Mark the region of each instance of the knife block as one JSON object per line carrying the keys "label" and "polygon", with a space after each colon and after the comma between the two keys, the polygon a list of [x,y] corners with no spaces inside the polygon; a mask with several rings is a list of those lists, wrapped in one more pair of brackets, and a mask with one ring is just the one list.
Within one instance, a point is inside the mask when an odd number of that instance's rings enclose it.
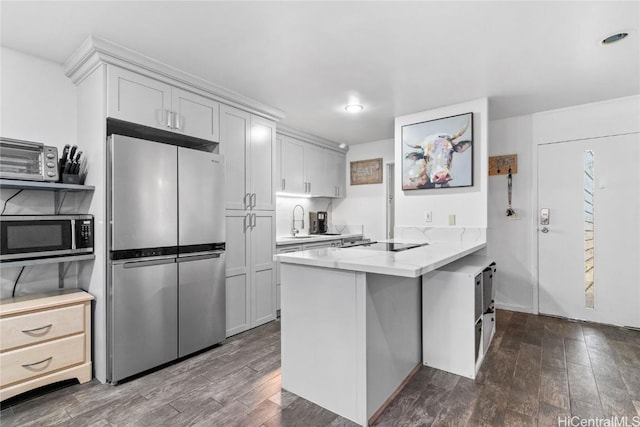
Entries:
{"label": "knife block", "polygon": [[80,175],[78,174],[67,174],[63,173],[62,176],[62,181],[63,183],[74,184],[80,184]]}

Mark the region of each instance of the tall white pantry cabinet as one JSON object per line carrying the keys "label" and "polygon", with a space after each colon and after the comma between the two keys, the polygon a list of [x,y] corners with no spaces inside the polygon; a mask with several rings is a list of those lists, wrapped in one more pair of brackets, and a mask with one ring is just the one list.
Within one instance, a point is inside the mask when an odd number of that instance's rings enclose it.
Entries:
{"label": "tall white pantry cabinet", "polygon": [[[77,142],[82,147],[88,170],[86,184],[96,186],[87,211],[95,217],[95,263],[80,273],[79,282],[86,284],[83,288],[95,297],[92,313],[93,323],[94,375],[101,383],[106,381],[107,354],[106,219],[106,175],[107,159],[106,146],[107,118],[140,124],[176,134],[177,139],[186,137],[219,142],[219,151],[226,155],[230,181],[229,196],[241,194],[240,201],[247,205],[231,205],[227,228],[228,274],[232,279],[228,284],[234,284],[240,270],[246,271],[244,300],[236,305],[240,297],[227,301],[228,335],[275,318],[275,281],[272,263],[261,262],[268,256],[271,260],[275,246],[273,178],[273,164],[275,153],[275,123],[285,115],[279,110],[159,62],[144,55],[98,37],[90,36],[65,63],[65,74],[77,85],[78,115]],[[245,121],[241,129],[245,139],[231,140],[229,130],[239,126],[229,119],[231,110]],[[233,199],[219,200],[229,208]],[[255,242],[260,242],[260,248],[249,253]],[[237,296],[236,288],[228,289],[228,295]],[[264,303],[255,304],[250,298],[260,298]],[[251,193],[246,202],[242,200],[247,193]],[[239,193],[241,185],[245,194]],[[243,317],[242,322],[232,323]],[[261,135],[260,144],[256,135]]]}
{"label": "tall white pantry cabinet", "polygon": [[227,337],[276,319],[276,289],[273,257],[275,250],[275,227],[276,131],[276,123],[229,106],[222,106],[220,112],[221,152],[226,157],[226,237],[227,247],[226,290],[227,308],[226,319]]}

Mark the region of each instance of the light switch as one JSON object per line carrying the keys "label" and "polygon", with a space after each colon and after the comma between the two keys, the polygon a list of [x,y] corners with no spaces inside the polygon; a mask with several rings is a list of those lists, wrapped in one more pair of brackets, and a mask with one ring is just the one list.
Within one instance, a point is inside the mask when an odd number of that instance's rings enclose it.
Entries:
{"label": "light switch", "polygon": [[449,225],[452,226],[456,224],[456,221],[455,214],[450,214],[448,217]]}
{"label": "light switch", "polygon": [[432,212],[430,211],[424,211],[424,221],[427,222],[432,222]]}

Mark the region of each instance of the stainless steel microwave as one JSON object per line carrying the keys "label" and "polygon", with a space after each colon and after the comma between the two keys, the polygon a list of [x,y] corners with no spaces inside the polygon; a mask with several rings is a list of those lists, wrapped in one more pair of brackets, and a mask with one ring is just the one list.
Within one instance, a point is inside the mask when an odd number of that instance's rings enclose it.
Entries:
{"label": "stainless steel microwave", "polygon": [[0,261],[6,261],[54,257],[92,253],[94,246],[94,221],[92,215],[22,215],[18,216],[2,216],[0,223]]}
{"label": "stainless steel microwave", "polygon": [[0,178],[40,181],[44,181],[57,182],[59,177],[57,148],[40,143],[6,138],[0,138]]}

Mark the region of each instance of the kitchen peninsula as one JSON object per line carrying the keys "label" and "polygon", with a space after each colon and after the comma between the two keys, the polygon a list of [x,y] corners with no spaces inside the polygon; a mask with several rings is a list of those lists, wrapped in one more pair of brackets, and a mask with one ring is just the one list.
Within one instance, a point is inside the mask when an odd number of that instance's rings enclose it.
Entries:
{"label": "kitchen peninsula", "polygon": [[421,291],[422,275],[486,247],[485,229],[452,228],[444,231],[432,229],[398,231],[396,242],[428,244],[397,252],[376,250],[365,247],[319,249],[278,255],[276,259],[281,262],[282,344],[282,387],[361,425],[366,425],[375,418],[422,363],[421,323],[422,319]]}

